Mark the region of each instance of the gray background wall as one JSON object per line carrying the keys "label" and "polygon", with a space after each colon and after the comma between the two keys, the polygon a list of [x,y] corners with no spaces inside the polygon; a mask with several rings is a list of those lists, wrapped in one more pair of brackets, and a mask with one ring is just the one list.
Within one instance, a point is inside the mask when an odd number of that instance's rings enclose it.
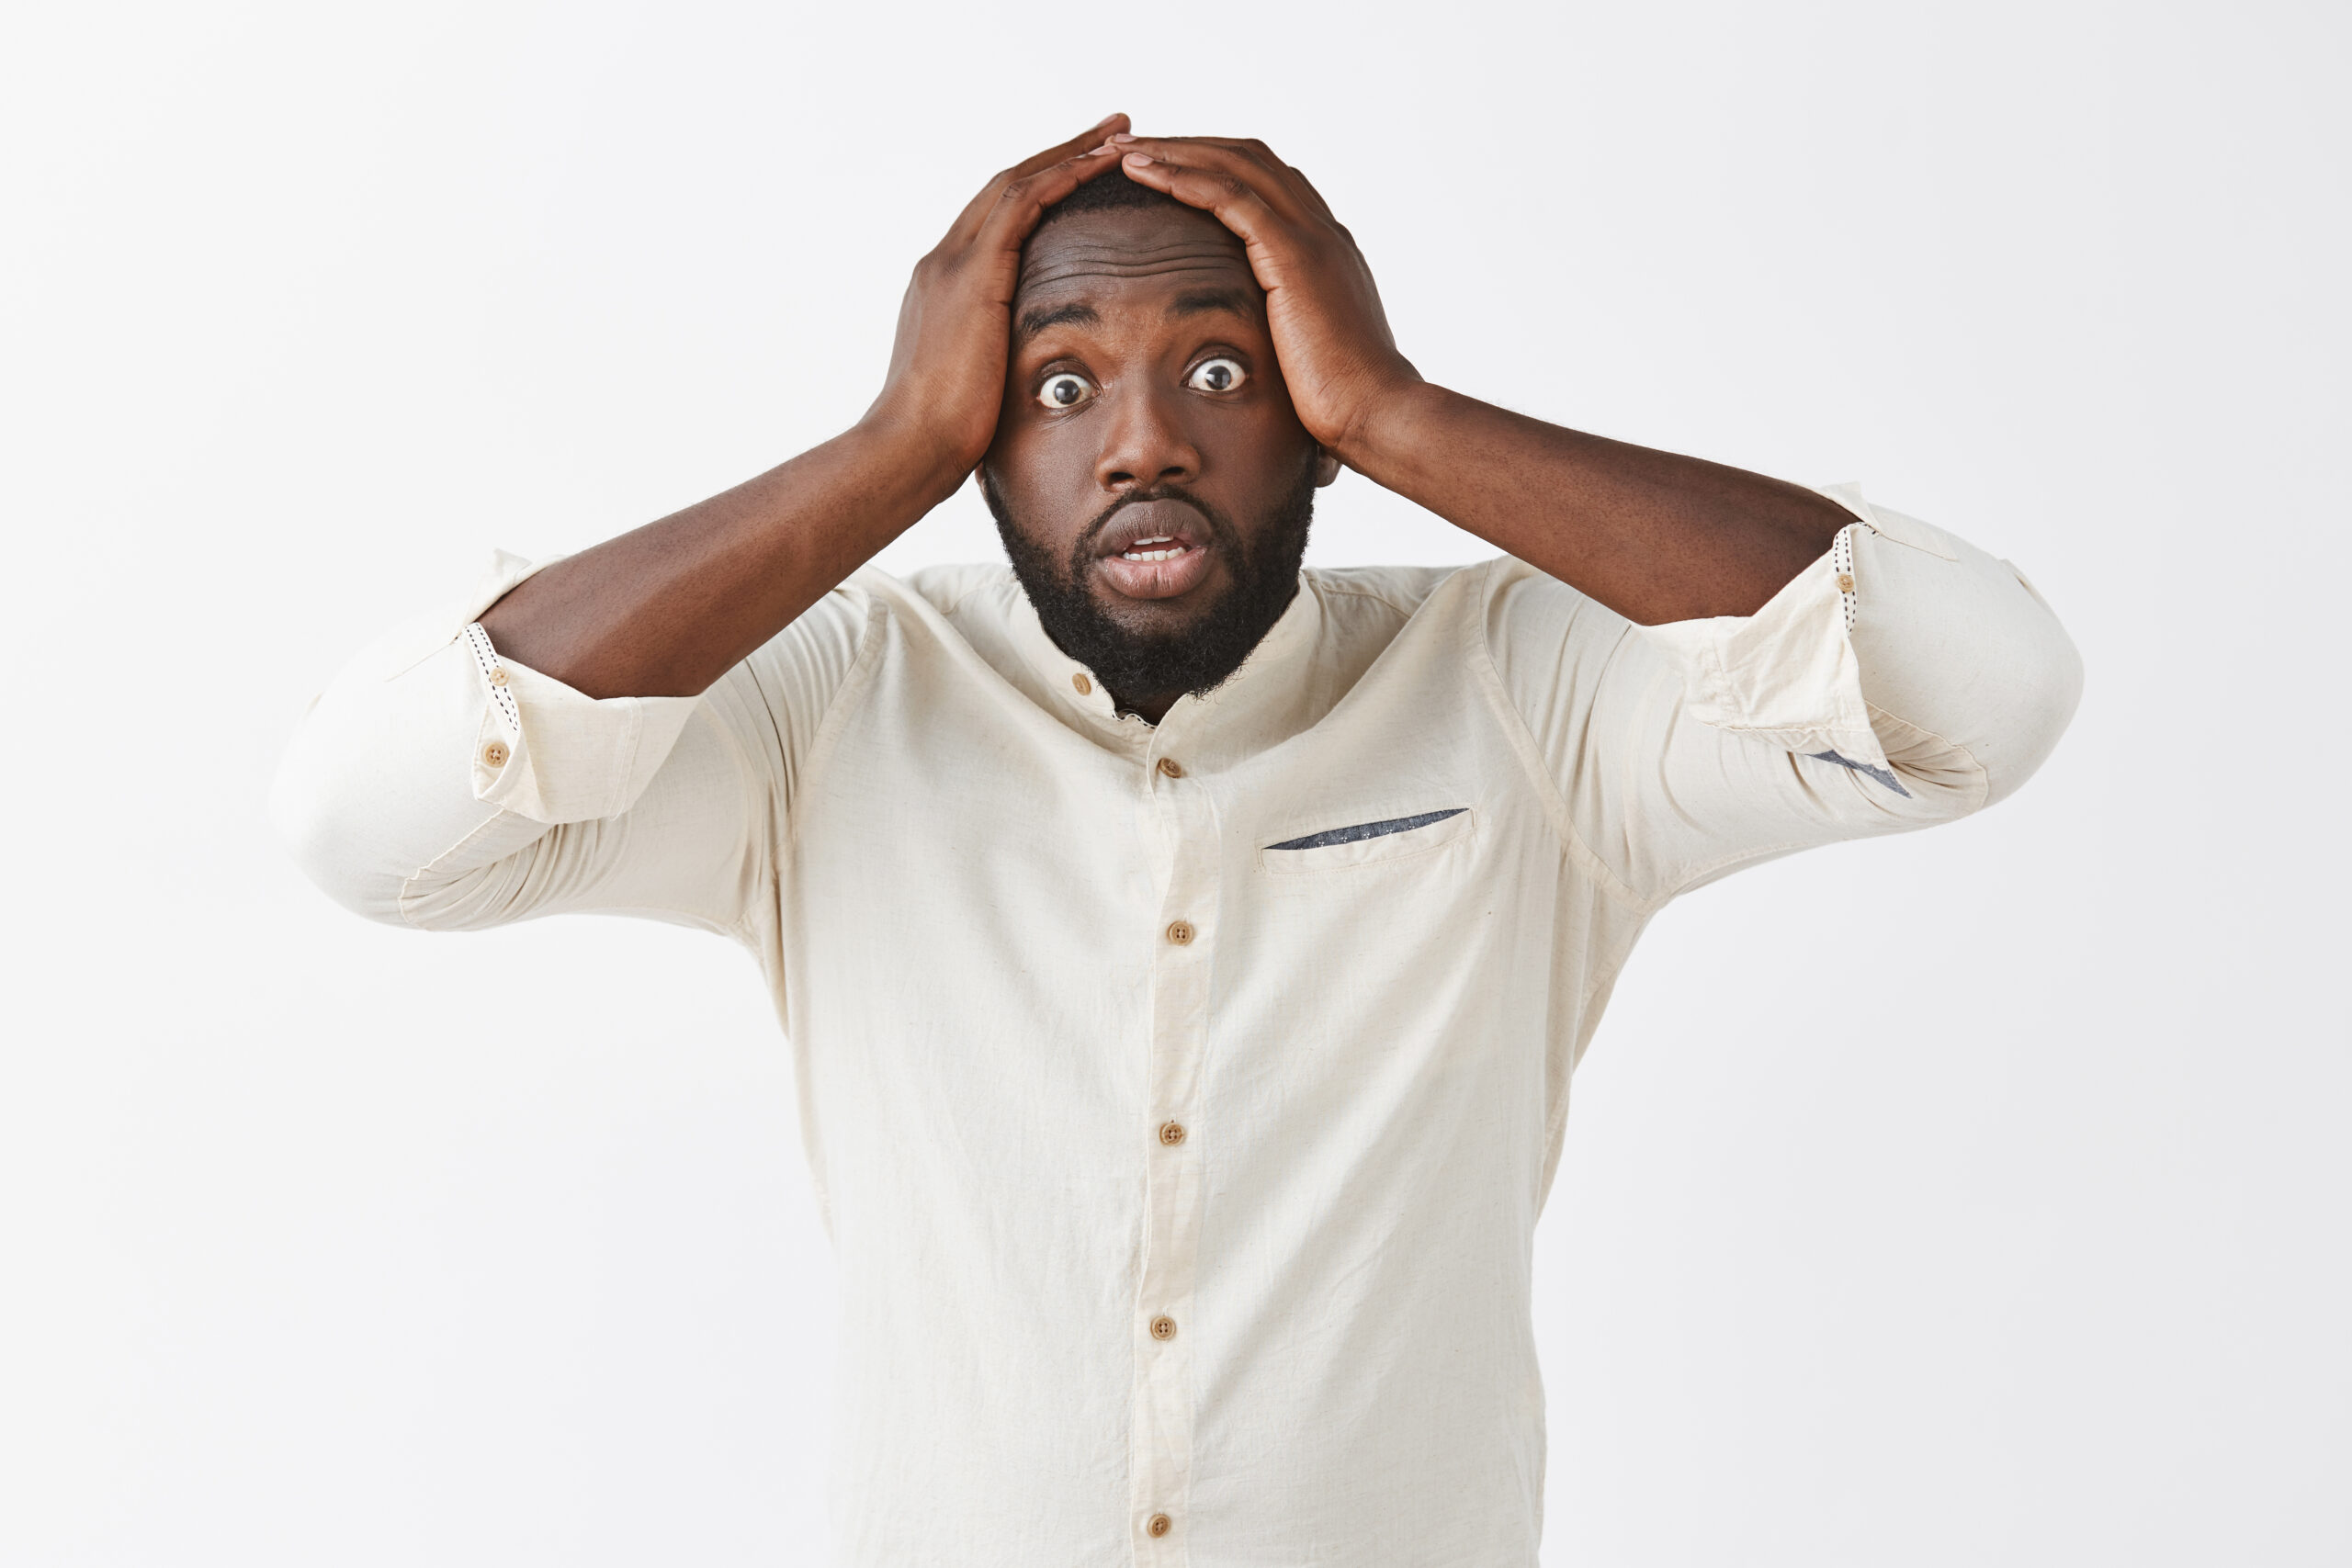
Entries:
{"label": "gray background wall", "polygon": [[[1696,894],[1657,921],[1587,1062],[1540,1252],[1551,1450],[1550,1564],[2339,1564],[2352,1558],[2352,1359],[2342,826],[2346,14],[2317,4],[1883,4],[833,8],[481,0],[329,6],[27,7],[7,24],[0,496],[7,516],[6,1035],[0,1069],[0,1558],[16,1564],[715,1564],[814,1561],[820,1539],[831,1279],[795,1136],[786,1053],[749,961],[713,938],[610,919],[432,939],[363,925],[302,885],[264,824],[265,782],[305,697],[372,628],[450,592],[489,548],[570,550],[697,499],[836,431],[873,396],[906,271],[991,170],[1117,107],[1148,130],[1259,134],[1310,173],[1365,246],[1405,348],[1432,378],[1562,423],[1809,480],[1849,480],[2022,564],[2085,650],[2088,695],[2065,745],[2021,797],[1952,829],[1782,861]],[[1486,547],[1351,475],[1325,495],[1315,559],[1463,561]],[[993,532],[968,490],[891,549],[886,566],[994,556]]]}

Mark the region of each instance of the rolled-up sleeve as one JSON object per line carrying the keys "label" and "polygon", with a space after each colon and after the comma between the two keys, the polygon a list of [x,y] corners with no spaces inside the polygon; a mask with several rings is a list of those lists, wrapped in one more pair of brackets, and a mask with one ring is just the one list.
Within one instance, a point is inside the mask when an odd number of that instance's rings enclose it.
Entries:
{"label": "rolled-up sleeve", "polygon": [[635,913],[745,936],[782,825],[799,754],[854,662],[866,621],[862,593],[839,590],[700,697],[593,697],[495,653],[477,617],[537,566],[501,553],[482,579],[449,610],[394,631],[360,653],[313,702],[287,750],[272,788],[272,818],[304,872],[336,901],[373,919],[430,929],[469,929],[570,909]]}
{"label": "rolled-up sleeve", "polygon": [[2081,660],[2052,612],[2017,569],[1928,524],[1867,502],[1854,486],[1824,490],[1855,516],[1832,547],[1754,615],[1639,626],[1521,562],[1498,563],[1487,615],[1487,644],[1507,698],[1525,723],[1570,829],[1637,901],[1652,905],[1745,865],[1820,843],[1928,825],[1965,815],[2014,793],[2052,751],[2081,696]]}

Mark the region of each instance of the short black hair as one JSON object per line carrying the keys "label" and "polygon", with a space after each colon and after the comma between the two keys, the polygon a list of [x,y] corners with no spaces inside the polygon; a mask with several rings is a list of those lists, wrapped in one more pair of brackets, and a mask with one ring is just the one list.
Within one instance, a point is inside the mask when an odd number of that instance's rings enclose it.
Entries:
{"label": "short black hair", "polygon": [[1128,177],[1123,168],[1114,168],[1099,174],[1043,212],[1032,234],[1062,217],[1095,212],[1169,207],[1189,211],[1199,211],[1169,195]]}

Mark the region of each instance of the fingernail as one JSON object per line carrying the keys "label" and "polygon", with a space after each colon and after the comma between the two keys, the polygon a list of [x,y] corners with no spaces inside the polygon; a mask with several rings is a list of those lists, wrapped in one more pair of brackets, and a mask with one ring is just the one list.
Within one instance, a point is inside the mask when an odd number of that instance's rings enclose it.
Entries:
{"label": "fingernail", "polygon": [[1150,164],[1153,161],[1149,156],[1137,152],[1130,152],[1125,155],[1124,162],[1128,164],[1136,166],[1143,166]]}
{"label": "fingernail", "polygon": [[1114,134],[1111,139],[1112,141],[1124,144],[1135,141],[1138,139],[1131,133],[1123,132]]}
{"label": "fingernail", "polygon": [[1111,144],[1107,142],[1091,150],[1085,155],[1090,157],[1100,156],[1112,152],[1117,150]]}

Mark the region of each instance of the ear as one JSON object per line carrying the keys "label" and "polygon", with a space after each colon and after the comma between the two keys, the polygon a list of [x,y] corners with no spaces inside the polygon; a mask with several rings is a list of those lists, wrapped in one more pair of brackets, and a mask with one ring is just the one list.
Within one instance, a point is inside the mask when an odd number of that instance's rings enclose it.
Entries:
{"label": "ear", "polygon": [[1341,465],[1339,459],[1328,450],[1317,446],[1315,470],[1315,484],[1317,488],[1328,487],[1335,480],[1340,470]]}

